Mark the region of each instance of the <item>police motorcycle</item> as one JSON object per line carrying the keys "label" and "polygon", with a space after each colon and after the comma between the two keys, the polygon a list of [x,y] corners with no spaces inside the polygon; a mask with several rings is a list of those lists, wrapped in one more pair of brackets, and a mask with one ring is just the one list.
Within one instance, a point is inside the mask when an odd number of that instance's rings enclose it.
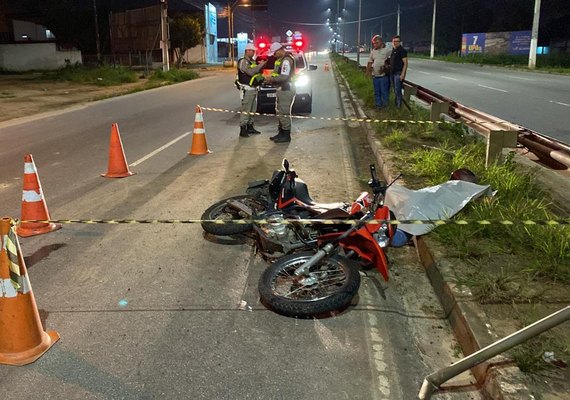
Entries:
{"label": "police motorcycle", "polygon": [[[287,254],[303,250],[315,249],[323,235],[346,232],[351,226],[351,222],[364,216],[363,210],[371,203],[368,193],[364,192],[352,203],[341,202],[333,203],[318,203],[311,198],[307,185],[290,166],[288,160],[284,159],[281,170],[275,171],[270,179],[260,180],[249,183],[245,194],[223,199],[210,206],[202,215],[202,228],[208,234],[218,236],[228,236],[242,234],[251,235],[256,240],[258,251],[267,260],[272,260]],[[338,220],[338,223],[326,223],[322,220]],[[299,220],[315,219],[313,224]],[[341,221],[347,219],[347,224]]]}
{"label": "police motorcycle", "polygon": [[306,251],[295,252],[281,257],[265,270],[258,283],[258,289],[263,304],[280,314],[293,317],[304,318],[324,315],[347,306],[358,291],[360,284],[359,268],[366,265],[375,267],[387,282],[388,278],[388,263],[385,252],[396,232],[396,228],[389,222],[391,215],[390,211],[384,203],[384,197],[389,186],[378,179],[374,165],[370,165],[371,178],[368,183],[373,193],[372,198],[364,192],[353,206],[359,211],[352,216],[360,215],[358,222],[344,230],[340,229],[335,232],[323,232],[317,239],[317,245]]}

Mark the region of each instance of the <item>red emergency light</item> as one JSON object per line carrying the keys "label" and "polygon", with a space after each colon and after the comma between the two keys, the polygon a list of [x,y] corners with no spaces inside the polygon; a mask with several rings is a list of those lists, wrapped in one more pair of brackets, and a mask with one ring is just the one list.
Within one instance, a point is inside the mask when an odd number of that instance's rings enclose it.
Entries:
{"label": "red emergency light", "polygon": [[296,49],[300,49],[302,48],[304,44],[303,40],[298,39],[293,42],[293,44]]}

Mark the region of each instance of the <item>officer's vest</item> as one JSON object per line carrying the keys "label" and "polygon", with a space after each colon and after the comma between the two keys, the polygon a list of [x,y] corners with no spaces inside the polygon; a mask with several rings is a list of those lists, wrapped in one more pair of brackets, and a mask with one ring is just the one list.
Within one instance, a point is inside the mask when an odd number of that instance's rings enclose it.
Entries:
{"label": "officer's vest", "polygon": [[[250,77],[250,76],[240,70],[239,66],[240,66],[241,61],[245,59],[245,57],[242,57],[242,58],[238,60],[237,77],[237,82],[240,84],[244,85],[255,86],[255,82],[258,78],[262,76],[262,74],[261,73],[257,73]],[[251,61],[249,66],[253,68],[257,66],[257,65],[255,61]]]}
{"label": "officer's vest", "polygon": [[290,53],[286,53],[284,57],[280,59],[275,61],[274,66],[274,71],[271,75],[272,77],[276,77],[281,75],[282,65],[283,60],[287,57],[291,60],[291,71],[287,81],[281,83],[282,90],[290,90],[291,81],[292,83],[295,79],[296,63],[294,57],[292,57]]}

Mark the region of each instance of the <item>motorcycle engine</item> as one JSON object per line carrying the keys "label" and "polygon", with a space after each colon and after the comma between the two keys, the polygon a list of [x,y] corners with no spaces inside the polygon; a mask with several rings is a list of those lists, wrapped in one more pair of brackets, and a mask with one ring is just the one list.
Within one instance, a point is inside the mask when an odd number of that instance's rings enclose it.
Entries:
{"label": "motorcycle engine", "polygon": [[290,225],[285,223],[284,220],[283,214],[279,213],[280,214],[274,214],[268,217],[267,220],[268,223],[263,225],[262,228],[263,232],[269,237],[278,241],[283,242],[281,241],[289,242],[296,241],[296,238],[294,232],[291,228]]}
{"label": "motorcycle engine", "polygon": [[[287,254],[294,250],[300,249],[306,246],[306,241],[311,240],[315,240],[319,233],[309,226],[303,226],[285,222],[286,217],[283,213],[277,212],[270,215],[265,218],[267,223],[254,226],[259,238],[258,242],[263,253],[267,254],[280,253]],[[287,218],[291,218],[293,215],[287,215]]]}

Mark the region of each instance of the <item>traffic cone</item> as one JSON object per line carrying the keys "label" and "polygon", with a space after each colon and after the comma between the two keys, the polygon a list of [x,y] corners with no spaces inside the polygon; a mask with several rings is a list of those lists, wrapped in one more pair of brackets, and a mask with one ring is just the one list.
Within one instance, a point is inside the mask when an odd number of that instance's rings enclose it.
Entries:
{"label": "traffic cone", "polygon": [[1,244],[0,257],[0,363],[19,366],[32,363],[45,353],[60,338],[58,333],[53,331],[47,332],[43,330],[39,314],[26,269],[21,250],[15,230],[13,221],[9,218],[1,218],[0,223],[0,240]]}
{"label": "traffic cone", "polygon": [[124,178],[135,174],[129,170],[122,144],[117,123],[113,123],[111,130],[109,154],[108,168],[108,172],[104,174],[100,176],[111,178]]}
{"label": "traffic cone", "polygon": [[329,65],[330,64],[326,63],[324,65],[324,71],[327,72],[329,71]]}
{"label": "traffic cone", "polygon": [[[23,193],[21,211],[21,218],[23,221],[30,220],[51,220],[43,194],[40,182],[37,174],[37,170],[31,154],[27,154],[24,158],[24,168]],[[48,222],[20,222],[17,227],[17,234],[22,237],[27,237],[51,232],[60,229],[62,225]]]}
{"label": "traffic cone", "polygon": [[194,125],[192,141],[191,148],[188,154],[193,155],[202,155],[210,153],[207,146],[205,134],[205,128],[204,124],[202,111],[201,106],[197,105]]}

